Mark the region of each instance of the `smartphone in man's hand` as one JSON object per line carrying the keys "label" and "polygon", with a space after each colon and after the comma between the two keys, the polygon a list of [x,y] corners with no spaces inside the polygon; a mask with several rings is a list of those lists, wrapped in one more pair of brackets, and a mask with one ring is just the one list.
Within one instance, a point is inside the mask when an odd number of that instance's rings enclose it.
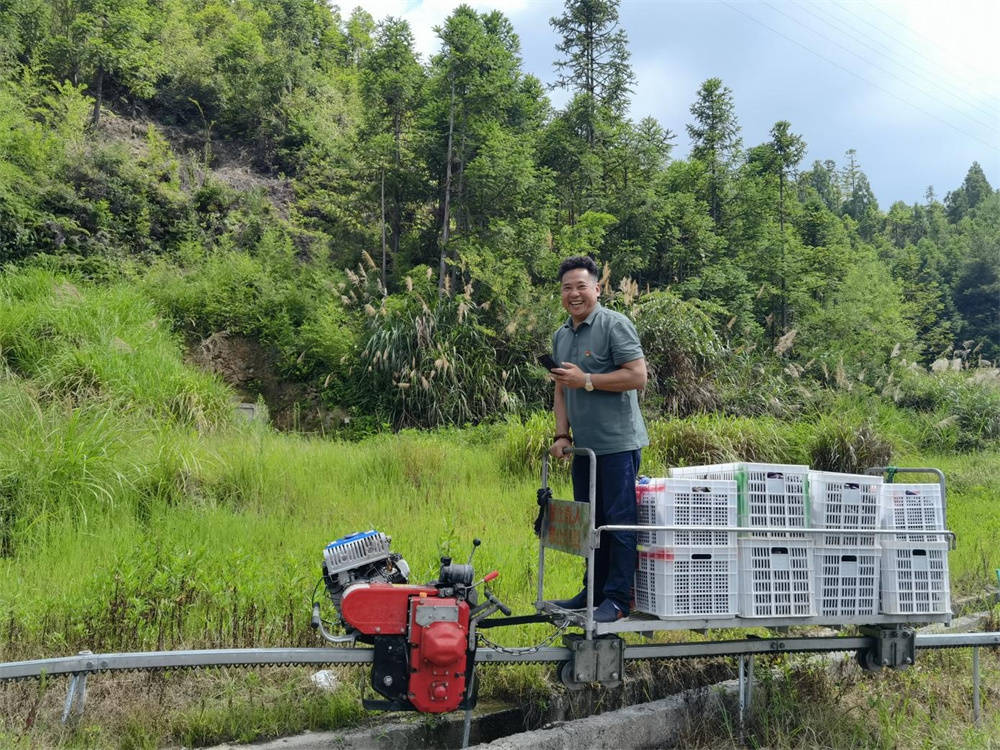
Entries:
{"label": "smartphone in man's hand", "polygon": [[560,366],[556,362],[548,353],[538,356],[538,362],[544,367],[550,371]]}

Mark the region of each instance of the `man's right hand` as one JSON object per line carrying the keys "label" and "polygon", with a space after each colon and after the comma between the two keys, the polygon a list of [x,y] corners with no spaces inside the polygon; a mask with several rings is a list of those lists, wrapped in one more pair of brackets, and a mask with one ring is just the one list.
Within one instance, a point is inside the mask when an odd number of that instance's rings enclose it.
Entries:
{"label": "man's right hand", "polygon": [[570,440],[566,438],[559,438],[553,442],[549,449],[550,456],[564,460],[568,460],[571,454],[563,452],[565,448],[569,448],[573,445]]}

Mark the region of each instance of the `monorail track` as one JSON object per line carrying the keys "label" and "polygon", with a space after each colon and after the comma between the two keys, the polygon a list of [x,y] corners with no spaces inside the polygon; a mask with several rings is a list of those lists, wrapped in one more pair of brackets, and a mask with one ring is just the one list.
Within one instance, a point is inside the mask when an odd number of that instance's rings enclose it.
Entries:
{"label": "monorail track", "polygon": [[[4,663],[0,663],[0,681],[123,671],[152,671],[230,667],[315,666],[372,663],[374,650],[370,648],[259,648],[255,649],[215,649],[93,654],[86,652],[71,656]],[[624,659],[680,659],[790,653],[850,652],[873,648],[877,639],[873,636],[825,637],[756,638],[721,641],[625,645]],[[502,649],[481,646],[476,652],[476,664],[521,663],[556,663],[569,661],[574,655],[569,647],[547,647],[539,649]],[[914,634],[914,646],[918,649],[932,649],[978,647],[1000,647],[1000,632],[946,634]]]}

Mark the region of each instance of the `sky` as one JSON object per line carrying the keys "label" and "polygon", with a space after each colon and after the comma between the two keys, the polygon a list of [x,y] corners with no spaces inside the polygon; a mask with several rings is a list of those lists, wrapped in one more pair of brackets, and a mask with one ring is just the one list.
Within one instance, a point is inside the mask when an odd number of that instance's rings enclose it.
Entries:
{"label": "sky", "polygon": [[[866,175],[883,211],[895,202],[923,203],[929,186],[940,201],[961,184],[971,164],[978,161],[994,189],[1000,182],[1000,0],[620,0],[619,17],[628,39],[636,80],[630,106],[632,120],[650,116],[676,135],[673,158],[687,158],[691,148],[685,127],[691,122],[690,108],[703,81],[716,76],[731,90],[745,148],[766,142],[774,122],[787,119],[809,147],[799,168],[806,169],[816,160],[845,164],[845,152],[854,148],[857,162]],[[564,8],[559,0],[466,0],[476,10],[501,10],[511,21],[521,40],[523,69],[549,84],[554,83],[557,35],[548,22]],[[459,3],[451,0],[348,0],[339,3],[345,16],[358,4],[380,20],[390,15],[408,20],[424,62],[440,48],[434,30]],[[570,93],[554,88],[549,95],[556,108],[565,104]]]}

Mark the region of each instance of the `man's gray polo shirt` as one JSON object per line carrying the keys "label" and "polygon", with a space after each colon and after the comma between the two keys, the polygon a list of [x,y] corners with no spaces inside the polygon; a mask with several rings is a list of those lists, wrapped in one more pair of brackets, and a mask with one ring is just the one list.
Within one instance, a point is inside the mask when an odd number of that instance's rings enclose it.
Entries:
{"label": "man's gray polo shirt", "polygon": [[[639,409],[636,390],[621,392],[563,388],[568,419],[572,430],[575,446],[591,449],[598,455],[634,450],[649,445],[648,435]],[[553,335],[553,356],[557,363],[572,362],[585,372],[595,374],[611,372],[625,363],[645,357],[635,328],[626,316],[598,305],[574,331],[571,318]]]}

